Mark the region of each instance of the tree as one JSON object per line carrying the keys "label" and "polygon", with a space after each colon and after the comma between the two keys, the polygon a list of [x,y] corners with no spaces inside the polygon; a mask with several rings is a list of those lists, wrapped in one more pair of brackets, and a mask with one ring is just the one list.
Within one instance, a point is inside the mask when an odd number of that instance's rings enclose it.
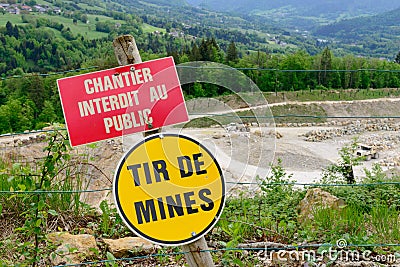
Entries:
{"label": "tree", "polygon": [[87,23],[88,21],[88,16],[86,14],[82,14],[80,18],[80,19],[83,23]]}
{"label": "tree", "polygon": [[236,47],[235,42],[234,43],[232,40],[227,49],[226,61],[229,62],[237,62],[238,60],[238,52]]}
{"label": "tree", "polygon": [[14,36],[13,35],[14,32],[12,23],[9,21],[7,21],[6,26],[6,34],[10,36]]}
{"label": "tree", "polygon": [[199,50],[198,46],[195,44],[194,44],[190,53],[189,57],[190,61],[198,61],[202,60],[202,57]]}
{"label": "tree", "polygon": [[400,51],[399,51],[395,58],[394,62],[398,64],[400,64]]}
{"label": "tree", "polygon": [[323,177],[323,183],[340,183],[345,182],[348,184],[353,184],[356,182],[354,174],[353,167],[361,164],[362,157],[356,156],[356,152],[358,145],[357,139],[353,139],[353,142],[349,144],[342,147],[339,152],[340,159],[339,159],[338,163],[331,164],[324,172]]}
{"label": "tree", "polygon": [[37,3],[35,0],[30,0],[25,3],[30,6],[34,6],[38,4]]}
{"label": "tree", "polygon": [[41,122],[48,123],[52,123],[56,121],[57,117],[53,104],[50,101],[46,100],[45,99],[43,109],[39,116],[39,121]]}
{"label": "tree", "polygon": [[321,84],[325,86],[325,87],[329,87],[329,80],[330,76],[328,71],[332,69],[332,54],[329,48],[327,46],[323,51],[321,56],[320,69],[323,72],[319,72],[319,84]]}

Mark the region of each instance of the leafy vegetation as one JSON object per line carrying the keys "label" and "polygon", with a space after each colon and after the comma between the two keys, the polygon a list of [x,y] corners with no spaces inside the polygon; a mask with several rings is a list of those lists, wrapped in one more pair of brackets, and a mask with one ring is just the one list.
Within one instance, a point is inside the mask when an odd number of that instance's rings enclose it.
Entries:
{"label": "leafy vegetation", "polygon": [[[379,184],[385,182],[400,182],[400,177],[388,178],[377,164],[372,171],[366,171],[366,176],[359,183],[366,186],[323,187],[329,192],[343,199],[346,205],[338,208],[316,207],[309,218],[300,219],[298,207],[300,200],[304,198],[307,189],[294,186],[291,182],[291,175],[287,173],[278,159],[277,165],[272,165],[270,174],[266,177],[258,177],[259,191],[250,197],[245,193],[237,197],[228,198],[225,209],[216,227],[206,238],[211,241],[217,241],[215,246],[229,249],[213,252],[213,257],[216,264],[246,266],[263,263],[256,251],[230,251],[243,243],[272,242],[290,245],[324,243],[336,244],[337,240],[344,239],[350,244],[362,244],[373,253],[393,253],[395,248],[383,251],[373,244],[398,244],[400,240],[399,224],[398,220],[400,204],[398,197],[400,193],[400,185]],[[84,166],[89,160],[86,155],[72,155],[69,150],[65,133],[56,128],[55,132],[48,135],[45,157],[37,162],[28,164],[15,157],[5,158],[0,162],[0,190],[3,192],[0,199],[0,226],[2,238],[0,240],[0,265],[16,265],[27,266],[50,265],[50,259],[55,247],[46,241],[46,236],[49,232],[67,229],[72,233],[81,233],[83,228],[100,238],[118,238],[131,235],[130,231],[125,227],[115,208],[105,201],[100,204],[101,215],[82,202],[80,192],[60,194],[53,191],[72,191],[85,189],[87,176]],[[179,253],[179,248],[161,248],[157,257],[149,258],[140,257],[136,260],[130,260],[130,264],[184,264],[183,255]],[[85,260],[94,261],[108,259],[104,266],[119,266],[114,257],[105,247],[101,247]],[[328,167],[325,183],[346,184],[342,178],[336,176],[336,172]],[[341,155],[343,163],[350,155],[351,147],[343,147]],[[31,192],[41,190],[43,194]]]}
{"label": "leafy vegetation", "polygon": [[16,192],[11,194],[1,195],[0,202],[2,209],[0,220],[1,221],[2,237],[0,243],[3,253],[1,257],[0,264],[19,263],[25,265],[36,266],[47,261],[43,256],[51,252],[52,246],[44,246],[46,239],[45,235],[49,229],[57,230],[57,223],[59,217],[68,220],[84,215],[88,215],[84,206],[80,201],[80,194],[76,193],[69,194],[47,193],[28,193],[35,191],[66,191],[83,189],[84,185],[80,171],[76,167],[76,163],[71,159],[68,149],[68,140],[65,133],[57,130],[47,137],[48,144],[45,150],[46,156],[33,165],[22,163],[19,159],[11,158],[7,161],[1,160],[0,187],[2,191]]}

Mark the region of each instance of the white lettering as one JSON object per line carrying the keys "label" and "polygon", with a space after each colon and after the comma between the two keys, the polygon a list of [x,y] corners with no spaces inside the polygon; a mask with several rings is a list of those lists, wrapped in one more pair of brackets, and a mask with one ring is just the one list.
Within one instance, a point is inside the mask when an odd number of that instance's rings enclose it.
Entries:
{"label": "white lettering", "polygon": [[113,85],[109,76],[105,76],[104,79],[104,91],[114,90],[112,89],[114,89]]}
{"label": "white lettering", "polygon": [[142,71],[144,80],[146,83],[150,81],[153,81],[153,77],[152,77],[150,68],[143,68]]}
{"label": "white lettering", "polygon": [[94,92],[94,88],[89,86],[93,84],[92,80],[88,79],[84,81],[84,83],[85,89],[87,94],[93,94]]}
{"label": "white lettering", "polygon": [[153,119],[151,116],[151,109],[145,109],[137,111],[114,116],[110,118],[104,118],[103,120],[105,128],[106,133],[111,133],[112,130],[118,131],[128,130],[133,128],[142,127],[149,124],[153,123]]}
{"label": "white lettering", "polygon": [[150,87],[150,101],[152,102],[157,101],[161,100],[160,99],[156,90],[155,87]]}
{"label": "white lettering", "polygon": [[122,73],[110,76],[105,76],[88,79],[84,80],[84,87],[87,94],[92,94],[112,90],[116,89],[120,89],[128,86],[141,84],[153,81],[153,77],[151,73],[151,68],[144,68],[128,72],[122,72]]}

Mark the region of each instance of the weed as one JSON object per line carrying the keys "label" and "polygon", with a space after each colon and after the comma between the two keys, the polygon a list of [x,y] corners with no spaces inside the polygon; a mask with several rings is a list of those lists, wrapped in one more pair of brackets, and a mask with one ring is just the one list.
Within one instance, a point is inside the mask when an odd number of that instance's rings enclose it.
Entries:
{"label": "weed", "polygon": [[18,194],[4,195],[0,200],[2,211],[1,221],[6,224],[8,219],[13,219],[17,222],[15,226],[12,230],[16,237],[16,242],[19,244],[13,248],[19,256],[17,262],[34,266],[45,263],[47,259],[43,257],[48,254],[48,250],[52,248],[44,245],[46,231],[56,218],[67,211],[69,213],[74,210],[76,214],[79,214],[81,208],[78,193],[65,194],[45,193],[47,191],[68,191],[80,189],[82,185],[78,173],[74,169],[69,152],[69,142],[66,133],[60,130],[56,126],[56,130],[47,136],[48,143],[44,150],[45,154],[44,158],[38,161],[33,165],[14,162],[11,169],[7,169],[7,165],[3,163],[4,170],[2,170],[0,180],[0,188],[4,191],[18,191]]}

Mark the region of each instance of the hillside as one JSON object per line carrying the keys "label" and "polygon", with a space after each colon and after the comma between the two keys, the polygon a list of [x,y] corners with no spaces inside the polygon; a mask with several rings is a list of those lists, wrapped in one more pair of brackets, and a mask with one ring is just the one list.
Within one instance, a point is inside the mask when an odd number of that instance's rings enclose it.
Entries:
{"label": "hillside", "polygon": [[373,34],[379,32],[379,34],[389,34],[400,35],[400,8],[397,9],[377,15],[344,20],[321,27],[316,30],[314,34],[330,37],[339,37],[348,39],[353,41],[358,39],[363,36]]}
{"label": "hillside", "polygon": [[387,53],[396,54],[398,51],[398,36],[400,36],[400,8],[374,16],[369,16],[345,20],[318,28],[313,34],[317,36],[323,36],[331,39],[335,47],[339,42],[341,47],[350,49],[356,53],[364,55],[380,55],[384,58]]}
{"label": "hillside", "polygon": [[[185,44],[190,46],[194,40],[213,36],[222,50],[226,51],[229,42],[234,41],[242,54],[251,51],[267,51],[271,53],[292,53],[297,50],[303,50],[312,55],[320,53],[324,47],[329,46],[335,55],[343,56],[347,54],[393,59],[398,51],[397,41],[398,37],[396,26],[381,29],[382,25],[397,25],[392,23],[386,24],[381,19],[396,18],[398,11],[390,12],[372,19],[368,14],[374,14],[398,5],[392,1],[381,0],[375,9],[369,0],[360,3],[355,1],[326,1],[318,4],[315,0],[307,0],[300,5],[297,1],[287,0],[285,6],[280,2],[270,0],[261,2],[252,0],[242,1],[234,0],[227,5],[227,1],[201,0],[121,0],[103,1],[99,0],[69,1],[49,1],[41,0],[36,2],[51,9],[57,8],[62,9],[60,13],[28,11],[12,14],[5,12],[0,16],[0,27],[9,21],[14,25],[31,25],[52,31],[55,37],[64,38],[67,34],[70,41],[79,35],[86,39],[113,38],[116,34],[125,33],[135,34],[139,44],[144,50],[159,53],[175,50],[180,51]],[[373,32],[361,30],[353,33],[352,29],[358,29],[354,23],[371,28]],[[161,34],[155,37],[147,35],[154,32],[163,33],[167,32],[167,35]],[[63,30],[54,28],[51,24],[62,24]],[[179,42],[171,42],[169,34],[175,39],[180,35]],[[343,19],[363,15],[359,20]],[[378,36],[375,29],[379,29],[383,36]],[[233,12],[212,11],[213,9]],[[341,27],[346,29],[337,34]],[[236,9],[243,11],[234,13]],[[321,28],[320,25],[329,25]],[[335,23],[340,18],[341,22]]]}
{"label": "hillside", "polygon": [[236,0],[231,1],[223,0],[186,0],[191,4],[195,6],[199,6],[213,10],[244,14],[248,14],[261,16],[268,20],[285,26],[309,29],[315,26],[332,22],[346,18],[352,18],[364,15],[372,15],[387,11],[400,7],[400,3],[390,0],[366,0],[362,1],[352,0],[339,0],[333,1],[327,0],[323,1],[317,0],[310,0],[298,1],[294,0],[278,1],[268,0],[264,1],[252,0],[244,0],[246,1]]}

